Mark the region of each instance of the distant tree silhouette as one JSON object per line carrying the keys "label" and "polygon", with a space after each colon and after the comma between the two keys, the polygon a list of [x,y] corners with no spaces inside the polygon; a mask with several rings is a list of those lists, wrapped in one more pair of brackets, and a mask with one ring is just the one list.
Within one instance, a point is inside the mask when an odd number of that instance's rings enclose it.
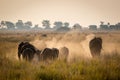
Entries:
{"label": "distant tree silhouette", "polygon": [[109,30],[109,25],[108,24],[104,24],[104,22],[102,20],[100,23],[100,30]]}
{"label": "distant tree silhouette", "polygon": [[80,25],[77,23],[73,25],[73,29],[76,30],[81,30],[82,29],[81,25]]}
{"label": "distant tree silhouette", "polygon": [[18,22],[16,22],[16,28],[19,29],[24,29],[24,24],[22,20],[18,20]]}
{"label": "distant tree silhouette", "polygon": [[97,30],[97,26],[95,25],[89,25],[89,30]]}
{"label": "distant tree silhouette", "polygon": [[42,23],[43,27],[45,27],[45,29],[50,29],[50,21],[48,20],[43,20]]}
{"label": "distant tree silhouette", "polygon": [[108,22],[107,25],[110,26],[110,22]]}
{"label": "distant tree silhouette", "polygon": [[[66,32],[70,30],[69,25],[69,23],[67,22],[63,23],[60,21],[56,22],[54,22],[54,26],[55,24],[54,28],[56,31],[61,32]],[[63,26],[63,24],[64,24],[64,25]]]}
{"label": "distant tree silhouette", "polygon": [[15,27],[14,23],[13,23],[9,21],[5,21],[5,23],[7,27],[7,29],[15,29]]}
{"label": "distant tree silhouette", "polygon": [[99,25],[104,25],[104,22],[102,21],[100,21],[101,24]]}
{"label": "distant tree silhouette", "polygon": [[24,23],[24,29],[30,29],[32,25],[32,22],[30,21],[28,21]]}
{"label": "distant tree silhouette", "polygon": [[0,27],[1,25],[0,29],[7,29],[6,22],[5,21],[1,21],[0,25],[1,23]]}
{"label": "distant tree silhouette", "polygon": [[5,26],[5,24],[6,26],[5,21],[1,21],[1,26]]}
{"label": "distant tree silhouette", "polygon": [[63,27],[63,23],[61,21],[58,21],[54,22],[54,28],[55,30],[60,28]]}
{"label": "distant tree silhouette", "polygon": [[118,22],[115,26],[116,31],[117,30],[120,30],[120,22]]}
{"label": "distant tree silhouette", "polygon": [[36,30],[40,30],[41,29],[37,23],[32,29]]}
{"label": "distant tree silhouette", "polygon": [[0,22],[0,24],[0,30],[2,27]]}
{"label": "distant tree silhouette", "polygon": [[40,25],[36,24],[34,27],[35,29],[40,28],[38,26]]}
{"label": "distant tree silhouette", "polygon": [[109,28],[111,30],[115,30],[116,29],[116,25],[110,25]]}
{"label": "distant tree silhouette", "polygon": [[69,27],[69,23],[67,22],[65,22],[64,25],[64,27]]}
{"label": "distant tree silhouette", "polygon": [[118,22],[117,25],[120,25],[120,22]]}

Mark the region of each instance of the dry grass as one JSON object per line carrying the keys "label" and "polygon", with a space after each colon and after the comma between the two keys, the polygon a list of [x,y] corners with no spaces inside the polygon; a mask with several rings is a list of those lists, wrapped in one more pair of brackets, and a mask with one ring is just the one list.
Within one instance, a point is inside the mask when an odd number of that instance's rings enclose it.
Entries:
{"label": "dry grass", "polygon": [[[87,43],[86,36],[90,35],[88,34],[82,33],[84,34],[76,33],[66,33],[68,34],[63,33],[57,34],[59,33],[47,33],[47,37],[43,37],[41,33],[25,33],[27,34],[19,33],[13,33],[9,34],[7,33],[5,34],[1,33],[0,36],[0,80],[120,80],[120,75],[119,77],[120,71],[120,62],[119,64],[120,56],[120,35],[117,33],[96,33],[95,36],[99,36],[102,37],[103,41],[103,47],[102,54],[100,57],[96,58],[92,58],[87,54],[89,54],[87,50]],[[70,50],[70,54],[68,62],[66,62],[59,60],[53,61],[48,63],[40,62],[34,62],[30,63],[25,61],[21,61],[17,60],[17,47],[20,41],[29,41],[37,47],[37,48],[42,49],[45,47],[56,47],[58,48],[62,46],[67,46]],[[84,49],[85,46],[86,49]]]}

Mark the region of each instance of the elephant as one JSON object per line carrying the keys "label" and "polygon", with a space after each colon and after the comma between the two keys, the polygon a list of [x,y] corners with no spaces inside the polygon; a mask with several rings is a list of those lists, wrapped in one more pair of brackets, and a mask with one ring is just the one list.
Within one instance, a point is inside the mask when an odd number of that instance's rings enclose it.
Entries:
{"label": "elephant", "polygon": [[47,48],[46,48],[41,52],[40,56],[42,60],[42,61],[49,60],[55,60],[57,57],[58,59],[59,51],[57,48],[51,48],[53,49]]}
{"label": "elephant", "polygon": [[101,51],[102,47],[102,38],[100,37],[96,37],[94,38],[89,42],[89,46],[92,57],[100,56]]}
{"label": "elephant", "polygon": [[18,46],[18,55],[19,61],[22,54],[23,59],[30,61],[34,58],[34,54],[40,55],[40,53],[41,51],[36,48],[31,44],[28,42],[21,42]]}
{"label": "elephant", "polygon": [[27,60],[30,61],[34,58],[34,53],[32,49],[30,48],[25,48],[22,53],[23,59],[25,59],[27,62]]}
{"label": "elephant", "polygon": [[60,53],[59,58],[65,60],[63,61],[67,61],[69,53],[69,49],[66,47],[62,47],[59,49]]}

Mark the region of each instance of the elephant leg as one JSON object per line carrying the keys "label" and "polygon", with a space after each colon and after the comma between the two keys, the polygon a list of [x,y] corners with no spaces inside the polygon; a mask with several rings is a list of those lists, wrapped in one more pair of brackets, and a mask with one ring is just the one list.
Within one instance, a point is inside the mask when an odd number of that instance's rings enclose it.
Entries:
{"label": "elephant leg", "polygon": [[27,60],[27,54],[23,53],[23,54],[22,57],[23,55],[23,60]]}
{"label": "elephant leg", "polygon": [[94,49],[92,49],[90,50],[92,57],[95,57],[96,55],[96,50]]}
{"label": "elephant leg", "polygon": [[18,57],[20,61],[21,59],[20,60],[21,53],[18,52]]}
{"label": "elephant leg", "polygon": [[32,52],[28,54],[28,60],[31,61],[32,61],[34,57],[34,53]]}

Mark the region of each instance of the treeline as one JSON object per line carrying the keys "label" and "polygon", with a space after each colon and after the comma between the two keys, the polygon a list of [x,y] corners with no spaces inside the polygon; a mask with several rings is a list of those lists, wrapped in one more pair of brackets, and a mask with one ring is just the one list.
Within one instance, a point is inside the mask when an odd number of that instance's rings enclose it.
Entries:
{"label": "treeline", "polygon": [[42,23],[42,27],[37,24],[33,25],[31,21],[24,22],[21,20],[19,20],[15,23],[14,23],[10,21],[1,21],[0,24],[0,29],[3,30],[33,30],[31,29],[36,30],[66,30],[66,31],[70,30],[69,24],[70,23],[66,22],[57,21],[53,23],[54,25],[52,28],[49,20],[43,20]]}
{"label": "treeline", "polygon": [[89,30],[120,30],[120,23],[114,24],[116,25],[112,25],[108,22],[107,24],[103,24],[105,23],[101,21],[100,23],[102,24],[99,25],[99,29],[96,25],[89,25]]}
{"label": "treeline", "polygon": [[37,24],[33,25],[31,21],[23,22],[22,20],[18,20],[16,23],[10,22],[12,21],[1,21],[0,24],[0,30],[43,30],[58,31],[63,31],[78,30],[76,31],[84,30],[82,31],[86,30],[90,30],[94,31],[99,30],[120,30],[120,23],[114,24],[116,25],[111,25],[110,23],[106,24],[103,24],[105,23],[101,21],[100,23],[101,23],[99,26],[95,25],[90,25],[86,28],[81,26],[81,25],[77,23],[70,27],[69,22],[56,21],[52,24],[54,25],[52,27],[51,24],[49,20],[43,20],[42,22],[42,26],[40,26]]}

